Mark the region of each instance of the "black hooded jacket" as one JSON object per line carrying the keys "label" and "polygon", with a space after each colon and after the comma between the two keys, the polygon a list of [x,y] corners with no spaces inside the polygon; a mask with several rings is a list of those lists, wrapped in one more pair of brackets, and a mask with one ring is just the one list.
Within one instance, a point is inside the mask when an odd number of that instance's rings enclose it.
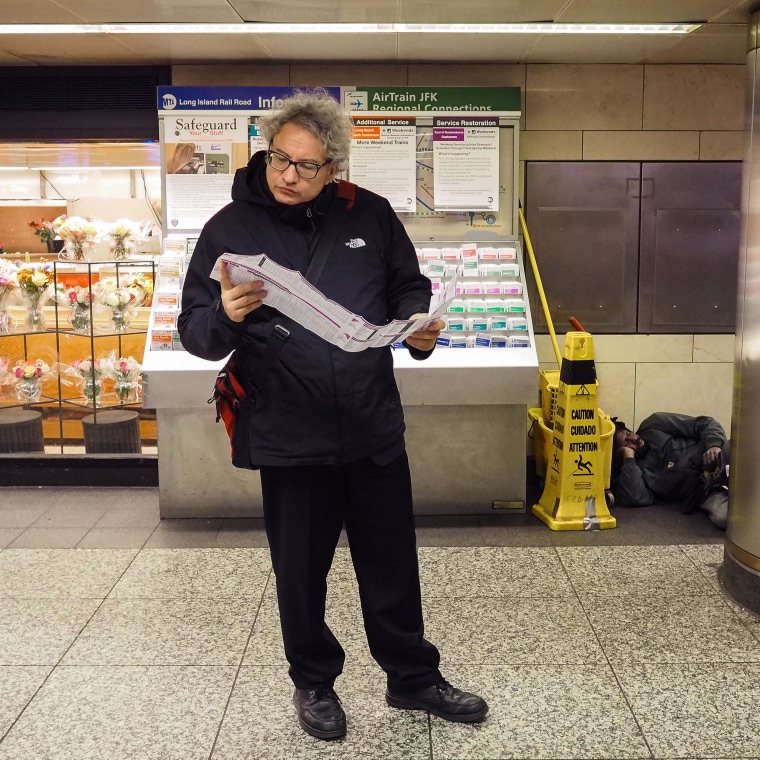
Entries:
{"label": "black hooded jacket", "polygon": [[[430,281],[420,273],[413,245],[387,200],[358,186],[353,201],[339,196],[337,183],[331,183],[310,203],[291,206],[278,203],[266,184],[264,151],[254,154],[246,168],[237,170],[232,187],[232,202],[211,217],[200,234],[185,278],[178,327],[182,345],[192,354],[208,360],[220,360],[235,350],[252,378],[264,352],[279,312],[265,305],[248,315],[241,324],[231,321],[220,306],[220,284],[208,276],[221,253],[256,255],[264,253],[281,265],[305,273],[318,242],[330,205],[335,205],[329,222],[336,235],[317,286],[327,297],[376,325],[428,311],[431,294]],[[294,323],[290,335],[268,372],[251,417],[251,461],[257,466],[343,464],[369,456],[382,465],[403,452],[403,412],[393,372],[393,359],[389,346],[348,353]],[[411,350],[416,359],[428,354]]]}
{"label": "black hooded jacket", "polygon": [[713,417],[703,416],[695,417],[673,413],[657,412],[646,418],[635,433],[646,442],[647,447],[641,457],[624,459],[616,478],[613,490],[616,504],[623,506],[648,506],[659,500],[681,504],[683,511],[690,511],[696,508],[704,496],[703,473],[705,469],[702,460],[703,455],[710,447],[719,447],[725,451],[727,444],[727,436],[722,426]]}

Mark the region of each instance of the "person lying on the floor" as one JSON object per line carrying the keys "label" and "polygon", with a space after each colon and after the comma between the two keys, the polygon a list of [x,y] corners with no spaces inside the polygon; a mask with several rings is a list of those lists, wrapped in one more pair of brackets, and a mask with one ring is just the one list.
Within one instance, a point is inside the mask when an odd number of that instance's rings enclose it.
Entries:
{"label": "person lying on the floor", "polygon": [[646,418],[634,434],[624,423],[613,417],[616,429],[613,436],[611,486],[615,505],[635,507],[647,506],[657,502],[675,503],[685,512],[690,512],[698,507],[707,512],[712,523],[725,530],[728,510],[728,462],[729,444],[724,428],[712,417],[704,416],[694,417],[680,414],[657,412]]}

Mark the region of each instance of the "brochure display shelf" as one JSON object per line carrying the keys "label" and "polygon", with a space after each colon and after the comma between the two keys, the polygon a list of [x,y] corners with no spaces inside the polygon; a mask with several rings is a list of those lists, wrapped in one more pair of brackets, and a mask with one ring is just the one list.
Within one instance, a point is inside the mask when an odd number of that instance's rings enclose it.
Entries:
{"label": "brochure display shelf", "polygon": [[[108,360],[132,356],[139,362],[144,351],[154,274],[154,260],[146,259],[121,262],[54,262],[49,265],[50,283],[40,307],[40,322],[30,325],[30,300],[18,293],[8,309],[7,331],[0,332],[0,358],[7,368],[0,391],[0,415],[5,412],[10,427],[3,426],[3,453],[35,452],[53,454],[85,453],[140,453],[142,443],[155,444],[155,415],[142,409],[139,388],[139,366],[128,386],[124,382],[117,389],[115,379],[103,371]],[[96,436],[101,424],[110,423],[113,411],[130,412],[121,416],[130,423],[130,446],[125,450],[116,439],[110,448],[107,440],[97,451],[88,448],[88,431]],[[15,444],[12,423],[16,418],[33,420],[40,428],[40,438],[30,445],[25,440]],[[14,375],[19,362],[29,365],[39,362],[41,374],[37,388],[31,378],[27,381]],[[119,307],[112,307],[102,301],[118,299]],[[79,300],[79,307],[70,306],[70,296]],[[110,434],[118,439],[119,431],[113,427]]]}
{"label": "brochure display shelf", "polygon": [[[538,364],[529,307],[525,294],[524,269],[519,245],[514,241],[502,244],[505,267],[498,272],[489,268],[460,278],[462,284],[500,285],[502,293],[461,292],[446,315],[447,327],[443,337],[465,338],[464,343],[443,341],[426,361],[414,361],[405,348],[393,347],[395,371],[405,412],[407,445],[412,473],[417,514],[483,514],[525,510],[527,408],[535,403]],[[222,423],[216,423],[213,407],[208,404],[216,375],[225,362],[206,362],[183,351],[176,332],[183,268],[189,254],[180,251],[175,243],[175,250],[160,257],[143,369],[144,403],[156,410],[158,431],[159,501],[162,518],[254,517],[262,515],[259,474],[231,466],[229,441]],[[429,263],[439,261],[430,250],[420,254],[421,268],[431,277]],[[461,249],[468,244],[447,242],[436,247]],[[491,267],[492,244],[485,245],[485,261]],[[435,290],[452,274],[432,278]],[[481,312],[487,298],[495,312]],[[517,320],[502,326],[504,318]]]}

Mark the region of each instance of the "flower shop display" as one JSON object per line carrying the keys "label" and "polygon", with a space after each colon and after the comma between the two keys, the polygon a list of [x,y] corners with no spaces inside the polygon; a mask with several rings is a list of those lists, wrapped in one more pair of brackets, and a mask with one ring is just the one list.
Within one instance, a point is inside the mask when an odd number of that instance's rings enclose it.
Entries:
{"label": "flower shop display", "polygon": [[90,289],[86,287],[77,287],[75,286],[63,289],[59,295],[59,303],[69,308],[68,320],[75,332],[81,334],[89,334],[91,330],[92,320],[91,321],[93,297]]}
{"label": "flower shop display", "polygon": [[114,392],[120,404],[136,403],[139,396],[139,383],[141,375],[141,365],[131,356],[116,358],[113,352],[103,363],[103,371],[106,377],[114,379]]}
{"label": "flower shop display", "polygon": [[0,334],[9,334],[12,328],[14,323],[8,307],[8,300],[11,294],[18,286],[16,275],[16,267],[11,263],[0,259]]}
{"label": "flower shop display", "polygon": [[99,404],[102,391],[102,376],[103,372],[100,360],[89,356],[88,357],[74,361],[70,368],[66,369],[66,374],[73,374],[77,379],[80,391],[85,399],[90,403]]}
{"label": "flower shop display", "polygon": [[41,401],[42,385],[43,379],[50,371],[50,367],[43,359],[39,359],[33,360],[21,360],[17,361],[12,370],[12,375],[16,382],[16,393],[18,398],[26,403],[35,403]]}
{"label": "flower shop display", "polygon": [[134,315],[136,307],[140,306],[145,297],[145,291],[135,286],[119,286],[111,280],[100,281],[97,291],[97,302],[111,310],[111,322],[113,331],[119,333],[127,331]]}
{"label": "flower shop display", "polygon": [[44,331],[46,326],[43,309],[44,302],[50,293],[54,277],[52,265],[46,262],[34,263],[27,261],[23,263],[18,262],[15,275],[19,290],[28,302],[27,307],[26,329],[30,332],[39,332]]}
{"label": "flower shop display", "polygon": [[57,230],[58,234],[64,241],[64,249],[59,256],[62,260],[77,261],[84,261],[89,259],[93,250],[93,245],[98,233],[94,224],[82,217],[73,216],[64,218]]}

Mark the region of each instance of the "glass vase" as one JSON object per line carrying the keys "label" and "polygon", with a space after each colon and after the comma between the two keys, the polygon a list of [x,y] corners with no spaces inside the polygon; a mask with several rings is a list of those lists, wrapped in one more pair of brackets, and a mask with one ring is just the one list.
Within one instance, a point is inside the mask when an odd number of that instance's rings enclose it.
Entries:
{"label": "glass vase", "polygon": [[25,324],[27,332],[43,332],[46,328],[46,323],[43,308],[44,292],[26,292],[26,298],[28,302]]}
{"label": "glass vase", "polygon": [[114,392],[117,397],[120,404],[136,403],[138,394],[138,382],[134,380],[116,380],[114,387]]}
{"label": "glass vase", "polygon": [[96,405],[99,403],[102,390],[102,383],[100,378],[93,377],[83,378],[81,390],[82,390],[82,394],[87,401]]}
{"label": "glass vase", "polygon": [[111,243],[110,246],[111,257],[116,261],[122,261],[130,258],[136,246],[132,240],[123,238],[114,238]]}
{"label": "glass vase", "polygon": [[41,401],[42,382],[40,377],[33,377],[29,378],[21,378],[18,382],[16,390],[17,397],[26,403],[35,403]]}
{"label": "glass vase", "polygon": [[70,261],[85,261],[89,259],[93,249],[93,245],[92,241],[83,239],[66,239],[64,245],[63,249],[59,254],[59,259]]}
{"label": "glass vase", "polygon": [[114,333],[122,333],[127,331],[131,322],[131,316],[128,310],[124,309],[113,309],[111,319]]}
{"label": "glass vase", "polygon": [[6,335],[10,333],[14,323],[7,305],[7,301],[11,291],[3,287],[0,291],[0,335]]}
{"label": "glass vase", "polygon": [[75,333],[88,334],[91,332],[91,315],[89,306],[75,306],[70,311],[68,319]]}

